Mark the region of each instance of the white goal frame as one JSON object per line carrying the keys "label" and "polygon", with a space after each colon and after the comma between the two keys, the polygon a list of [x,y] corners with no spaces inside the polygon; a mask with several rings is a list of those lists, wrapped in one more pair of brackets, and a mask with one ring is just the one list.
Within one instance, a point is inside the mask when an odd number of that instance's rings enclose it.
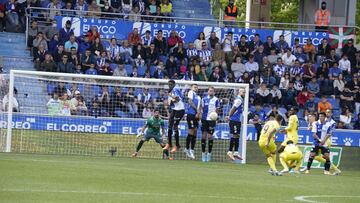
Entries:
{"label": "white goal frame", "polygon": [[[17,70],[11,70],[9,78],[9,98],[11,98],[13,98],[14,94],[14,88],[15,78],[17,75],[22,76],[40,76],[63,77],[70,77],[88,79],[98,79],[118,81],[127,82],[146,82],[153,83],[155,82],[160,83],[167,84],[167,80],[163,79],[136,78],[128,77],[108,76],[96,75],[74,74],[63,73],[51,72],[31,71]],[[245,89],[244,108],[242,130],[242,151],[243,159],[240,163],[246,163],[246,141],[247,137],[248,117],[249,93],[250,89],[249,84],[233,83],[220,83],[197,81],[192,81],[176,80],[177,84],[191,85],[195,83],[196,84],[206,86],[222,86],[228,88],[240,88]],[[12,131],[13,105],[13,100],[9,99],[9,104],[7,115],[7,126],[6,143],[5,152],[11,152]]]}

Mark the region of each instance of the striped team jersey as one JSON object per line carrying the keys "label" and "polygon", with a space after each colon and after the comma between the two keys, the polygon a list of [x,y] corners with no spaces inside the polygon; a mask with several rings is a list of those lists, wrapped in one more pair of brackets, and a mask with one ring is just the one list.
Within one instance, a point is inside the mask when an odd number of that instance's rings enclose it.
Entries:
{"label": "striped team jersey", "polygon": [[[324,129],[324,125],[326,124],[322,124],[319,119],[318,121],[312,123],[311,132],[317,135],[321,140],[322,136]],[[320,143],[318,140],[314,139],[313,141],[313,145],[315,146],[319,146],[319,142]]]}
{"label": "striped team jersey", "polygon": [[236,109],[233,115],[229,117],[231,121],[241,122],[242,113],[243,111],[243,99],[242,97],[238,95],[235,100],[233,106],[231,107]]}
{"label": "striped team jersey", "polygon": [[147,35],[141,37],[143,45],[146,46],[150,46],[150,45],[153,40],[154,39],[150,36],[148,39],[146,36]]}
{"label": "striped team jersey", "polygon": [[201,104],[202,102],[202,119],[205,120],[211,120],[210,117],[210,113],[212,112],[216,112],[217,109],[220,108],[220,103],[219,99],[215,96],[211,97],[207,95],[207,96],[203,98]]}
{"label": "striped team jersey", "polygon": [[192,49],[187,49],[186,53],[187,51],[187,56],[190,58],[194,56],[198,56],[198,51],[194,48]]}
{"label": "striped team jersey", "polygon": [[194,103],[197,108],[197,109],[194,109],[190,104],[187,104],[187,109],[186,107],[187,112],[186,113],[190,115],[196,115],[197,110],[199,108],[201,104],[201,100],[200,96],[199,96],[193,91],[191,90],[189,91],[187,96],[189,100],[190,100]]}
{"label": "striped team jersey", "polygon": [[[179,87],[177,86],[176,86],[169,92],[169,96],[170,108],[173,110],[183,110],[185,109],[184,102],[184,98],[182,93]],[[179,97],[180,100],[179,101],[175,103],[173,98],[172,100],[171,96],[172,97]]]}
{"label": "striped team jersey", "polygon": [[200,50],[199,52],[199,56],[202,60],[203,58],[203,61],[209,61],[211,60],[212,52],[210,50],[206,49],[207,50]]}

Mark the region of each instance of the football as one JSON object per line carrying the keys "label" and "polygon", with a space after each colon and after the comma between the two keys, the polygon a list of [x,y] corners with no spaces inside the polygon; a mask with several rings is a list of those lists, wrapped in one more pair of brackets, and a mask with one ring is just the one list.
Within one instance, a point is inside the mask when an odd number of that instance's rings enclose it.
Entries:
{"label": "football", "polygon": [[209,117],[212,121],[216,121],[218,117],[218,114],[215,112],[211,112],[209,116]]}

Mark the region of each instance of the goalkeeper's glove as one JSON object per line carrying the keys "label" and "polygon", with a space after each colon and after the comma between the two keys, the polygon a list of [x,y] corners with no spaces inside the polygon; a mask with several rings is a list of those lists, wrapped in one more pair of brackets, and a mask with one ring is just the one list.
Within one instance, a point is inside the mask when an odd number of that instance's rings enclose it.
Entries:
{"label": "goalkeeper's glove", "polygon": [[140,133],[136,136],[137,138],[143,136],[144,133],[140,132],[142,133]]}

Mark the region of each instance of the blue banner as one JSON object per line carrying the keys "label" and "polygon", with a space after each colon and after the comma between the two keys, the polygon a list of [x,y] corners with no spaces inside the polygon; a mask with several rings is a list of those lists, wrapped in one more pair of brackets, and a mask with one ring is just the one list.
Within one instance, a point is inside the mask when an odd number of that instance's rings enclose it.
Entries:
{"label": "blue banner", "polygon": [[[145,123],[145,119],[118,119],[104,118],[82,117],[62,117],[40,116],[31,116],[14,114],[12,126],[16,129],[35,130],[57,131],[72,132],[97,133],[104,134],[126,134],[137,135]],[[336,130],[331,138],[334,146],[349,146],[360,147],[360,131],[342,130]],[[230,139],[229,127],[227,123],[218,123],[214,135],[215,139]],[[313,139],[310,131],[305,128],[299,128],[299,144],[311,144]],[[248,125],[247,140],[256,140],[257,136],[256,131],[253,125]],[[186,122],[181,122],[180,126],[180,137],[187,137],[187,126]],[[0,121],[0,128],[7,129],[6,114],[2,114]],[[284,134],[276,134],[276,142],[282,142],[284,139]],[[200,137],[200,132],[198,132],[198,137]],[[165,125],[167,125],[167,121],[165,121]]]}
{"label": "blue banner", "polygon": [[72,23],[72,27],[76,36],[83,36],[92,26],[96,26],[102,38],[109,39],[113,37],[117,38],[119,40],[123,40],[127,39],[128,35],[134,28],[138,28],[141,35],[145,35],[145,33],[148,29],[154,37],[158,30],[162,30],[165,37],[170,36],[170,32],[174,30],[178,32],[179,36],[183,39],[185,43],[193,42],[198,36],[200,32],[204,32],[207,39],[209,37],[211,32],[215,32],[219,39],[223,40],[226,34],[230,31],[234,33],[234,40],[239,42],[241,35],[247,35],[250,42],[254,37],[256,33],[260,34],[261,40],[265,42],[267,36],[272,36],[275,42],[278,40],[280,35],[284,35],[287,42],[292,45],[296,37],[299,38],[301,46],[302,45],[306,44],[306,39],[311,38],[315,47],[320,43],[322,38],[328,38],[329,34],[325,32],[294,31],[286,30],[258,29],[240,28],[225,28],[206,26],[198,26],[181,24],[171,23],[158,23],[136,22],[120,20],[98,19],[90,18],[68,17],[56,16],[57,24],[59,29],[63,28],[69,19]]}

